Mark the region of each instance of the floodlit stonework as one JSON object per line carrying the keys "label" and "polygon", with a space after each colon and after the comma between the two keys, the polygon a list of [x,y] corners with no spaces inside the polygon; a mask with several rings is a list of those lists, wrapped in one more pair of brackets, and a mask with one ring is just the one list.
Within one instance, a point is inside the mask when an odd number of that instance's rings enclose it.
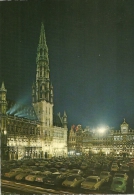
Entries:
{"label": "floodlit stonework", "polygon": [[49,72],[50,74],[49,64],[48,51],[45,34],[44,26],[42,23],[40,32],[39,43],[37,49],[37,55],[36,62],[37,66],[36,73],[36,80],[32,86],[32,105],[21,105],[18,103],[7,100],[7,91],[3,81],[0,91],[0,115],[1,143],[1,153],[2,159],[11,159],[34,158],[50,158],[53,156],[67,156],[67,116],[65,111],[63,116],[58,115],[54,115],[53,110],[53,87],[50,81]]}
{"label": "floodlit stonework", "polygon": [[130,157],[134,157],[134,130],[130,128],[129,127],[129,123],[128,125],[124,118],[123,122],[120,126],[120,130],[115,130],[111,129],[108,127],[102,130],[103,129],[96,129],[94,130],[87,127],[84,129],[79,125],[78,124],[77,128],[73,126],[72,127],[69,134],[68,145],[68,154],[71,155],[83,155],[81,154],[90,155],[110,155],[114,156],[123,157],[129,156]]}

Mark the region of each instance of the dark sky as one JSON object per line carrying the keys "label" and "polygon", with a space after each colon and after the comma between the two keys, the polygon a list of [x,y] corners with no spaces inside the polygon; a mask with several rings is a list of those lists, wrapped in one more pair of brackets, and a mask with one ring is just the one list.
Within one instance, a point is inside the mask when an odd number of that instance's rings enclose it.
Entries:
{"label": "dark sky", "polygon": [[0,2],[0,83],[4,80],[7,91],[7,98],[22,102],[31,102],[31,87],[34,80],[35,82],[36,66],[36,54],[40,31],[41,23],[43,21],[45,28],[47,45],[49,50],[50,70],[50,77],[54,87],[54,112],[63,114],[64,109],[68,116],[69,130],[71,125],[81,124],[83,126],[97,127],[99,125],[108,125],[119,129],[124,117],[129,124],[131,128],[134,128],[134,0],[43,0],[45,1],[21,2]]}

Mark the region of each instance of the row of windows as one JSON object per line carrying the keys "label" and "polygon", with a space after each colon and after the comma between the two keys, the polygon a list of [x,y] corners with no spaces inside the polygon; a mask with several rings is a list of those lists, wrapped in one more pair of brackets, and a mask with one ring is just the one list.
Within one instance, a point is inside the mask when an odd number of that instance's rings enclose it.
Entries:
{"label": "row of windows", "polygon": [[134,140],[134,136],[127,136],[125,137],[119,136],[115,137],[114,138],[115,141],[126,139],[127,140]]}
{"label": "row of windows", "polygon": [[53,136],[54,134],[54,137],[59,137],[63,138],[64,137],[64,133],[58,133],[54,132]]}
{"label": "row of windows", "polygon": [[14,133],[25,134],[38,135],[40,135],[40,130],[35,129],[31,128],[33,129],[23,128],[17,127],[15,128],[11,126],[12,127],[10,127],[7,129],[9,133],[13,133],[16,134]]}

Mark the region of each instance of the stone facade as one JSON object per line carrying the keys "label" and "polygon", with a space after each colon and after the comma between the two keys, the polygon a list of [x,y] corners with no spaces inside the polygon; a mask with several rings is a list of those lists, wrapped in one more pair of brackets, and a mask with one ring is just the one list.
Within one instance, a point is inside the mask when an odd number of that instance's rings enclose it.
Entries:
{"label": "stone facade", "polygon": [[33,84],[32,89],[32,105],[21,105],[16,102],[12,102],[8,100],[6,96],[7,92],[3,81],[0,91],[0,119],[1,141],[1,153],[2,159],[9,159],[36,158],[50,158],[53,156],[67,156],[67,116],[65,112],[62,117],[58,114],[59,115],[54,115],[53,110],[53,87],[50,81],[49,72],[50,74],[49,66],[48,49],[47,47],[44,26],[42,23],[40,32],[39,43],[37,49],[37,55],[36,62],[37,66],[36,73],[36,80]]}
{"label": "stone facade", "polygon": [[[104,132],[97,130],[93,130],[88,127],[84,128],[86,129],[75,131],[73,128],[70,130],[68,144],[68,154],[71,155],[85,154],[89,155],[96,154],[101,155],[106,154],[104,155],[124,156],[130,156],[134,157],[134,130],[130,129],[124,118],[123,122],[120,126],[120,130],[113,130],[107,127]],[[81,144],[79,141],[79,148],[77,144],[78,131],[79,131],[79,135],[79,140],[81,140]]]}

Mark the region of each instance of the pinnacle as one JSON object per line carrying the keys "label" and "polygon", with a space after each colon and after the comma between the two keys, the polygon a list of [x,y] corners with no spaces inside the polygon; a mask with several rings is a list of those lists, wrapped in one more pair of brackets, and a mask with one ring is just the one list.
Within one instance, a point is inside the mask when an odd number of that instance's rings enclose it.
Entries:
{"label": "pinnacle", "polygon": [[1,89],[4,89],[5,91],[5,86],[3,81],[2,84]]}
{"label": "pinnacle", "polygon": [[64,112],[64,117],[67,117],[65,110]]}
{"label": "pinnacle", "polygon": [[39,44],[45,44],[46,46],[46,41],[45,34],[44,25],[42,21],[41,26],[41,30],[40,35]]}

